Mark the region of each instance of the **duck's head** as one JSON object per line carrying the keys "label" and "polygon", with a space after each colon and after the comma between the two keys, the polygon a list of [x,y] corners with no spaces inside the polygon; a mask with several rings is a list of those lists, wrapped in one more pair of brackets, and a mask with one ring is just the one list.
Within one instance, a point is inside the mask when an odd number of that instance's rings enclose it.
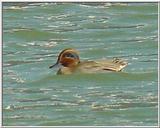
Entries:
{"label": "duck's head", "polygon": [[64,49],[59,55],[57,61],[54,65],[53,65],[48,68],[53,68],[54,66],[59,65],[59,64],[64,66],[65,67],[73,67],[77,65],[77,64],[81,62],[80,61],[78,54],[78,53],[75,49],[69,48],[68,49]]}

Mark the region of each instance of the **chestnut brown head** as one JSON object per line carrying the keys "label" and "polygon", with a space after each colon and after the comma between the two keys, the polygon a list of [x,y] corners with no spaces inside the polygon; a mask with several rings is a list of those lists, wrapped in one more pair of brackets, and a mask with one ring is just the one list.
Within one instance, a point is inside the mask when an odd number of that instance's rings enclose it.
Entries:
{"label": "chestnut brown head", "polygon": [[78,54],[78,53],[75,49],[69,48],[68,49],[64,49],[59,55],[57,61],[54,65],[53,65],[48,68],[53,68],[55,66],[59,64],[63,65],[65,67],[73,67],[77,65],[80,61]]}

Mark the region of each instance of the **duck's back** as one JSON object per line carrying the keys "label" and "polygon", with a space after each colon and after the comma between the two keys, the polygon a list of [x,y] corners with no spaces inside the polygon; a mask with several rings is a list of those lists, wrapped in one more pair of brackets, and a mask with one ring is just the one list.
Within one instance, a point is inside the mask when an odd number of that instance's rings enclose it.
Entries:
{"label": "duck's back", "polygon": [[112,71],[118,72],[122,70],[126,65],[127,67],[127,63],[124,61],[120,59],[116,59],[118,58],[110,60],[105,60],[89,61],[85,61],[80,63],[75,70],[75,72],[91,73],[98,73],[98,72],[100,73]]}

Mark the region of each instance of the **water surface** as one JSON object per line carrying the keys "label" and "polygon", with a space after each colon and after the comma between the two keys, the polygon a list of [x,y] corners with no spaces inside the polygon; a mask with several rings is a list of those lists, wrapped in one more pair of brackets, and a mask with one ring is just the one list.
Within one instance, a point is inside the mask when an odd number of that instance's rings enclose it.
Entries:
{"label": "water surface", "polygon": [[[86,126],[90,125],[95,126],[97,125],[110,126],[128,125],[133,126],[153,126],[158,125],[158,75],[157,71],[158,65],[158,20],[158,10],[157,3],[67,3],[3,3],[3,125],[24,125],[28,126],[33,125],[39,126],[58,125],[70,125]],[[81,60],[93,60],[103,58],[110,58],[117,57],[125,59],[129,64],[123,72],[115,73],[89,74],[82,74],[59,76],[55,75],[57,70],[56,68],[52,70],[47,67],[56,62],[57,56],[61,50],[69,47],[76,48],[80,53]]]}

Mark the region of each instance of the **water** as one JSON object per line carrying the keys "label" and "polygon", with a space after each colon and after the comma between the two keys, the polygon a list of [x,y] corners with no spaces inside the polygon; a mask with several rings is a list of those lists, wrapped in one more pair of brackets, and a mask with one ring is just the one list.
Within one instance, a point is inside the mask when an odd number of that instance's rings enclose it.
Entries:
{"label": "water", "polygon": [[[158,20],[158,10],[157,3],[68,3],[3,3],[3,125],[24,125],[28,126],[33,125],[50,126],[48,125],[85,126],[91,125],[110,126],[128,125],[133,126],[154,126],[158,125],[158,45]],[[110,58],[117,57],[125,59],[129,64],[123,71],[118,73],[86,74],[67,75],[59,76],[55,75],[57,70],[56,68],[52,70],[48,68],[51,64],[55,63],[58,55],[60,51],[69,47],[77,49],[80,53],[81,60],[94,60],[102,58]]]}

